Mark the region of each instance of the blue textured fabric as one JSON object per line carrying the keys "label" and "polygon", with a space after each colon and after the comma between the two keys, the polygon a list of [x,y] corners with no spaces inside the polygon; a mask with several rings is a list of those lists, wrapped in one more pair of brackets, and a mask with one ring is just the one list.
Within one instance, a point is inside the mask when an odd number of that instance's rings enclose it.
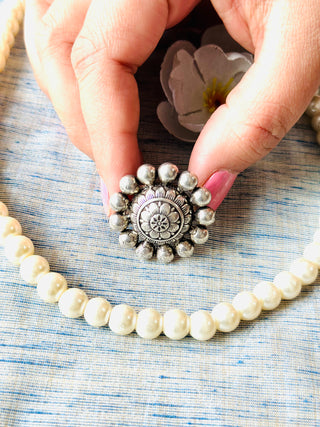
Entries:
{"label": "blue textured fabric", "polygon": [[[108,327],[97,329],[90,326],[82,319],[69,319],[62,316],[57,305],[42,303],[33,285],[26,284],[19,276],[19,271],[2,256],[0,260],[0,426],[188,426],[320,426],[319,389],[320,302],[319,279],[314,285],[304,287],[300,296],[291,301],[283,301],[277,310],[262,313],[258,320],[241,323],[236,331],[224,334],[219,332],[209,342],[197,342],[191,336],[179,341],[172,341],[162,335],[154,341],[143,340],[134,333],[128,336],[115,336]],[[167,265],[137,262],[133,251],[119,249],[116,235],[109,230],[101,202],[98,177],[94,163],[72,146],[51,105],[36,84],[20,37],[4,72],[0,76],[0,199],[7,204],[11,215],[21,222],[24,234],[32,239],[37,253],[47,258],[53,271],[63,273],[71,286],[77,286],[86,291],[89,297],[104,296],[113,305],[127,302],[138,311],[146,307],[156,308],[162,313],[173,306],[183,309],[189,314],[199,309],[210,310],[219,301],[230,301],[239,290],[250,290],[261,280],[271,280],[301,254],[318,226],[320,192],[319,179],[320,150],[307,118],[303,117],[272,153],[240,175],[227,198],[219,209],[208,243],[197,249],[194,257]],[[141,92],[142,111],[139,135],[145,160],[156,165],[168,160],[176,163],[182,169],[186,168],[191,147],[168,135],[156,118],[155,109],[162,96],[158,81],[159,61],[153,56],[137,76]]]}

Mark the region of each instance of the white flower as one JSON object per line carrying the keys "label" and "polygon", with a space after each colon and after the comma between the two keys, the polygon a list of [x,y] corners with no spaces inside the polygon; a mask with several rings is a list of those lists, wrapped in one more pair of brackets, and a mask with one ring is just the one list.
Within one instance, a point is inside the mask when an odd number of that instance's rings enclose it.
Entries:
{"label": "white flower", "polygon": [[[227,33],[222,24],[208,29],[202,37],[202,46],[197,50],[189,41],[177,41],[168,50],[161,66],[160,79],[163,89],[168,100],[159,104],[157,110],[158,117],[163,125],[168,131],[179,139],[192,142],[196,140],[203,127],[214,111],[221,105],[225,103],[228,94],[235,87],[252,64],[252,56],[247,53],[230,52],[241,48]],[[225,49],[226,53],[216,44],[211,44],[215,40]]]}

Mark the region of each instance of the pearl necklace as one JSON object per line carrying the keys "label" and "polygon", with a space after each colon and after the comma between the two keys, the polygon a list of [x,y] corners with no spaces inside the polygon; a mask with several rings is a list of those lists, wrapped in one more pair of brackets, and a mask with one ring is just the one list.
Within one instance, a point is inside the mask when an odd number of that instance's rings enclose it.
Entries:
{"label": "pearl necklace", "polygon": [[[126,304],[117,305],[113,307],[106,299],[99,297],[89,299],[85,292],[78,288],[68,288],[66,279],[59,273],[50,271],[49,263],[44,257],[34,254],[34,245],[28,237],[22,235],[22,229],[20,224],[15,218],[8,216],[8,209],[4,203],[0,201],[0,242],[4,247],[4,254],[9,261],[16,265],[20,265],[20,275],[26,282],[36,285],[39,297],[46,302],[57,303],[62,314],[70,318],[84,317],[88,324],[97,327],[108,325],[113,332],[120,335],[128,335],[135,330],[140,337],[147,339],[153,339],[163,333],[170,339],[180,340],[189,334],[194,338],[201,341],[211,339],[216,331],[229,332],[235,329],[239,324],[241,320],[252,320],[258,317],[262,310],[274,310],[280,303],[281,299],[289,300],[298,296],[303,286],[311,284],[316,280],[320,266],[320,228],[314,235],[313,242],[306,247],[301,258],[296,259],[291,265],[288,271],[283,271],[276,275],[272,282],[264,281],[257,284],[252,292],[244,291],[237,294],[231,303],[223,302],[216,305],[211,313],[203,310],[196,311],[189,316],[183,311],[179,309],[172,309],[165,312],[163,316],[156,310],[152,308],[146,308],[138,313],[130,306]],[[0,46],[0,70],[3,69],[23,17],[24,7],[24,2],[19,0],[13,10]],[[313,120],[312,125],[319,134],[320,126],[320,96],[313,99],[308,109],[309,115],[319,118]]]}
{"label": "pearl necklace", "polygon": [[237,294],[231,303],[223,302],[216,305],[210,313],[201,309],[190,316],[180,309],[169,309],[163,316],[153,308],[147,308],[137,313],[132,307],[126,304],[122,304],[112,307],[106,299],[99,297],[89,299],[85,292],[78,288],[68,288],[66,280],[60,273],[50,272],[49,262],[43,257],[34,254],[34,247],[32,241],[27,237],[22,235],[22,229],[19,222],[8,215],[8,210],[5,204],[0,201],[0,242],[4,247],[4,253],[7,259],[14,264],[19,265],[21,277],[28,283],[36,285],[39,297],[46,302],[53,303],[58,303],[61,313],[70,318],[77,318],[83,316],[90,325],[100,327],[108,324],[111,330],[117,334],[124,335],[129,334],[135,330],[142,338],[151,339],[158,337],[162,332],[169,338],[179,340],[189,334],[197,340],[207,340],[213,337],[216,331],[229,332],[235,329],[239,324],[241,320],[252,320],[258,317],[262,310],[273,310],[280,304],[281,299],[289,300],[294,298],[300,293],[302,286],[309,285],[316,280],[320,266],[320,229],[315,233],[313,241],[304,250],[303,257],[295,260],[291,265],[289,271],[284,271],[275,276],[273,282],[263,281],[257,284],[252,292],[244,291]]}

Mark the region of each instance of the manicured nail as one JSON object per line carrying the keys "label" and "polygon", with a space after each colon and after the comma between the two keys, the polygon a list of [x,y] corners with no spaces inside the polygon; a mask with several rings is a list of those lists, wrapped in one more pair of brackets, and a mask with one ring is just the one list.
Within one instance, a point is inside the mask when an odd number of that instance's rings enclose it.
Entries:
{"label": "manicured nail", "polygon": [[109,194],[107,188],[102,179],[101,177],[100,180],[100,184],[101,194],[104,210],[107,216],[109,217],[111,212],[110,213],[109,200]]}
{"label": "manicured nail", "polygon": [[232,186],[238,174],[234,174],[226,170],[222,170],[216,172],[208,179],[204,185],[210,192],[212,196],[211,201],[209,205],[213,210],[216,210],[222,202],[228,193]]}

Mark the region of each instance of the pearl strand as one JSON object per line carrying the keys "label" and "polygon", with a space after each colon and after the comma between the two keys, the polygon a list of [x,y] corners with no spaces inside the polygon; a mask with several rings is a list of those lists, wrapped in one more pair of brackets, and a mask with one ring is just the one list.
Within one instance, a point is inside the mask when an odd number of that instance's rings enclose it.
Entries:
{"label": "pearl strand", "polygon": [[0,73],[4,70],[8,58],[10,53],[10,50],[14,43],[15,37],[18,33],[24,16],[25,3],[24,0],[17,0],[13,7],[9,6],[11,10],[7,20],[5,28],[2,34],[0,34]]}
{"label": "pearl strand", "polygon": [[[95,327],[99,327],[108,325],[113,332],[120,335],[128,335],[135,330],[140,337],[147,339],[153,339],[159,336],[162,332],[170,339],[179,340],[190,334],[193,338],[202,341],[211,339],[217,330],[223,332],[230,332],[238,326],[241,320],[252,320],[258,317],[262,310],[274,310],[280,303],[281,299],[293,299],[300,293],[302,286],[310,284],[316,280],[320,266],[320,228],[314,235],[313,242],[306,247],[302,258],[295,260],[288,271],[280,272],[272,282],[263,281],[257,284],[253,292],[243,291],[237,294],[231,304],[224,302],[216,305],[211,313],[203,310],[198,310],[189,316],[183,311],[179,309],[168,310],[163,316],[156,310],[148,307],[137,314],[133,308],[126,304],[117,305],[113,307],[106,299],[99,297],[89,299],[85,292],[78,288],[69,288],[66,280],[60,273],[50,272],[49,262],[43,257],[34,254],[34,247],[32,241],[27,237],[22,235],[22,229],[20,223],[15,219],[8,216],[8,210],[5,204],[0,201],[0,242],[4,247],[4,253],[7,259],[12,263],[20,266],[20,274],[26,282],[37,285],[38,296],[44,301],[50,303],[57,303],[62,314],[70,318],[84,317],[88,324]],[[6,62],[23,18],[24,12],[24,0],[18,0],[13,8],[0,41],[0,73],[5,68]],[[317,93],[313,98],[307,110],[307,114],[312,118],[312,127],[317,131],[317,141],[320,145],[320,97]]]}
{"label": "pearl strand", "polygon": [[198,340],[202,341],[211,339],[217,330],[223,332],[231,332],[238,326],[241,320],[249,321],[257,318],[263,310],[274,310],[279,304],[282,299],[289,300],[298,296],[303,286],[309,285],[316,280],[320,266],[320,228],[314,235],[313,242],[307,245],[301,258],[296,259],[291,265],[288,271],[284,271],[275,276],[273,282],[263,281],[257,284],[252,292],[246,291],[239,292],[231,303],[223,302],[216,305],[211,313],[203,310],[198,310],[189,316],[183,311],[179,309],[172,309],[165,312],[163,316],[156,310],[152,308],[147,308],[137,313],[131,306],[124,304],[112,306],[105,298],[97,297],[89,299],[83,290],[73,287],[69,288],[66,280],[60,273],[50,272],[49,262],[43,257],[34,254],[34,247],[30,239],[22,235],[22,229],[19,222],[8,215],[8,210],[5,204],[0,201],[0,242],[4,247],[4,254],[9,261],[16,265],[20,265],[20,274],[26,282],[36,285],[39,297],[45,302],[57,303],[62,314],[70,318],[78,318],[82,316],[91,326],[99,327],[108,325],[113,332],[119,335],[127,335],[135,331],[141,337],[147,339],[154,339],[162,333],[172,340],[179,340],[189,335]]}

